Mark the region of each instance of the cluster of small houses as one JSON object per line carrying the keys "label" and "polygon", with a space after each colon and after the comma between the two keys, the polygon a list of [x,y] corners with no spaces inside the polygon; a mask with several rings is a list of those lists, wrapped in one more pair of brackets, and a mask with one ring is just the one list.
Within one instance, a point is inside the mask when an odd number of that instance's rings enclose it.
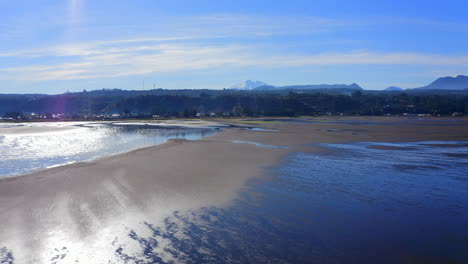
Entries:
{"label": "cluster of small houses", "polygon": [[[88,119],[87,115],[65,113],[55,114],[45,114],[27,113],[14,117],[0,117],[0,121],[28,120],[61,120],[84,119]],[[153,118],[155,119],[160,118],[164,118],[175,117],[169,114],[163,115],[140,114],[138,115],[128,115],[116,113],[110,114],[104,114],[90,115],[89,119],[97,120],[117,119],[134,118],[138,117],[147,118]],[[216,113],[196,113],[195,117],[199,118],[206,117],[229,117],[233,116],[232,113],[227,112],[218,114]]]}
{"label": "cluster of small houses", "polygon": [[[32,113],[24,114],[15,118],[13,117],[0,117],[0,121],[28,120],[67,120],[88,119],[88,115],[72,114],[63,113],[61,114],[51,114],[43,115]],[[92,115],[90,119],[97,120],[121,119],[142,117],[145,118],[152,118],[154,119],[175,117],[170,115],[148,115],[150,114],[140,115],[137,116],[114,113],[112,114],[106,114]],[[196,113],[195,118],[209,117],[230,117],[235,116],[231,113],[228,112],[224,113]],[[437,116],[441,115],[425,114],[404,113],[400,116],[416,116],[420,117]],[[335,113],[327,112],[322,115],[333,116],[342,116],[346,114],[342,113]],[[451,116],[455,117],[459,117],[465,115],[460,112],[454,112]],[[390,116],[390,114],[386,114],[386,116]]]}

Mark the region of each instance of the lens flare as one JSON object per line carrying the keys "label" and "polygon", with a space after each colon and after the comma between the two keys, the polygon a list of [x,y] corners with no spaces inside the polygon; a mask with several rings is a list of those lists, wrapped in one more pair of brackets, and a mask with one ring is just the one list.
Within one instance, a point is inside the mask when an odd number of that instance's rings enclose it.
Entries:
{"label": "lens flare", "polygon": [[68,24],[73,25],[78,24],[80,21],[82,17],[84,2],[83,0],[69,0],[68,7]]}

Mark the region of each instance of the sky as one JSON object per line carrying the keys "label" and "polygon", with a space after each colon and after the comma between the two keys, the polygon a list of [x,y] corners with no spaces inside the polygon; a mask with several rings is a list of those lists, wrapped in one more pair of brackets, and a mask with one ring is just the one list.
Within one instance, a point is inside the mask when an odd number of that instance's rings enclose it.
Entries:
{"label": "sky", "polygon": [[0,0],[0,93],[44,93],[55,94],[64,92],[113,88],[133,90],[158,88],[173,89],[220,89],[232,86],[244,80],[258,80],[274,85],[317,84],[343,84],[357,83],[364,88],[377,90],[392,86],[411,88],[423,86],[442,76],[468,75],[468,1],[398,0],[367,1],[299,0],[278,1],[250,0],[199,0],[195,1],[121,0]]}

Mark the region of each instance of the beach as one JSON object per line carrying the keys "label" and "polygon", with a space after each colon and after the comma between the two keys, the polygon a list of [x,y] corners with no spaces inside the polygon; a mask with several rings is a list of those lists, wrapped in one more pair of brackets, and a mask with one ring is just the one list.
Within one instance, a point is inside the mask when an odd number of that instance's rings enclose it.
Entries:
{"label": "beach", "polygon": [[[24,175],[0,179],[0,221],[2,228],[0,235],[0,249],[4,248],[13,254],[18,263],[52,263],[51,259],[66,252],[65,264],[77,260],[81,263],[105,263],[114,261],[112,240],[128,232],[128,228],[149,220],[159,223],[176,211],[182,212],[207,207],[228,207],[236,198],[240,190],[246,187],[245,183],[252,178],[266,179],[270,177],[267,168],[280,164],[285,156],[292,153],[315,153],[327,151],[318,144],[327,143],[376,142],[455,141],[468,141],[468,118],[373,117],[306,117],[293,119],[286,118],[268,119],[214,119],[208,122],[210,127],[217,126],[223,129],[219,133],[197,140],[172,139],[163,144],[89,161],[42,170]],[[31,133],[51,131],[40,127],[35,131],[28,131],[24,128],[6,128],[15,129],[13,133]],[[1,127],[0,135],[13,132],[4,132]],[[388,146],[392,150],[406,150]],[[258,131],[251,128],[263,128]],[[377,148],[385,149],[385,145]]]}

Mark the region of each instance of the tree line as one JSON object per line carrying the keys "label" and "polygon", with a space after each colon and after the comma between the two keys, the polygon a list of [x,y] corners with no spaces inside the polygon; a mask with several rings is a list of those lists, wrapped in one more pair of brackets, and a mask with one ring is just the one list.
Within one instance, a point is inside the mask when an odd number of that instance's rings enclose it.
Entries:
{"label": "tree line", "polygon": [[162,93],[124,94],[120,92],[116,94],[110,92],[91,96],[89,92],[55,95],[21,96],[0,96],[0,114],[4,117],[18,118],[31,113],[39,114],[49,117],[58,114],[67,114],[67,117],[78,119],[85,117],[90,118],[99,115],[113,114],[117,113],[125,117],[151,117],[156,115],[163,117],[191,117],[203,115],[228,116],[287,116],[333,114],[356,115],[390,115],[413,114],[448,115],[455,113],[463,114],[468,113],[468,92],[441,94],[413,94],[405,92],[395,93],[354,91],[342,94],[318,92],[286,91],[281,93],[257,92],[228,92],[221,90],[205,92],[199,91],[187,94],[179,91],[175,93]]}

